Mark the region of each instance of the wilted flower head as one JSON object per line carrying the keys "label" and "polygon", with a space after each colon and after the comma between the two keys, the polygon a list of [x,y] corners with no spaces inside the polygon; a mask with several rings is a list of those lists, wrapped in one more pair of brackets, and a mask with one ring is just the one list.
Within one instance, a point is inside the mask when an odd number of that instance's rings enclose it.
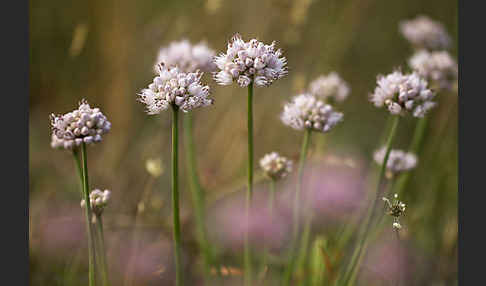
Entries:
{"label": "wilted flower head", "polygon": [[432,108],[437,104],[433,101],[435,94],[427,87],[428,83],[425,79],[421,77],[415,72],[408,74],[404,74],[400,71],[394,71],[394,72],[385,76],[379,75],[377,79],[377,86],[373,94],[370,95],[370,99],[376,107],[381,107],[385,105],[392,115],[405,115],[408,111],[412,113],[414,117],[422,117]]}
{"label": "wilted flower head", "polygon": [[[102,191],[98,189],[94,189],[89,195],[91,208],[95,214],[100,215],[101,215],[108,202],[110,198],[111,192],[107,190]],[[85,207],[86,203],[84,199],[81,202],[81,207]]]}
{"label": "wilted flower head", "polygon": [[204,72],[211,72],[215,70],[216,66],[213,61],[215,55],[215,51],[209,48],[205,42],[201,42],[193,46],[189,41],[184,39],[184,40],[173,42],[166,47],[160,49],[158,55],[155,67],[156,72],[158,72],[158,64],[163,63],[169,66],[178,66],[181,71],[186,72],[195,72],[196,70],[200,70]]}
{"label": "wilted flower head", "polygon": [[287,74],[286,62],[286,58],[282,57],[282,53],[281,49],[275,50],[275,41],[271,45],[267,45],[255,39],[245,43],[239,34],[235,34],[228,45],[226,54],[222,53],[215,58],[215,63],[220,70],[214,73],[214,78],[217,83],[221,85],[229,85],[235,80],[241,87],[245,87],[253,82],[258,86],[269,86],[276,80],[281,78]]}
{"label": "wilted flower head", "polygon": [[213,100],[209,98],[209,86],[202,86],[201,79],[203,73],[199,71],[188,73],[181,72],[178,67],[168,67],[162,63],[158,65],[158,71],[159,75],[155,77],[153,81],[147,89],[143,89],[139,96],[139,101],[147,105],[147,114],[157,114],[171,106],[176,107],[184,112],[186,112],[195,108],[207,106],[212,104]]}
{"label": "wilted flower head", "polygon": [[281,156],[276,152],[271,153],[267,154],[260,160],[260,165],[263,170],[268,177],[274,180],[277,180],[286,177],[292,170],[292,161],[285,157]]}
{"label": "wilted flower head", "polygon": [[79,104],[78,109],[63,115],[50,114],[52,134],[51,137],[51,146],[54,148],[72,149],[84,143],[89,144],[102,141],[102,135],[106,134],[111,129],[111,124],[99,109],[100,108],[91,108],[84,98]]}
{"label": "wilted flower head", "polygon": [[422,50],[415,53],[409,60],[409,66],[413,69],[420,75],[439,88],[444,89],[451,90],[457,81],[458,77],[458,66],[455,60],[450,55],[448,52],[444,51],[429,52],[425,50]]}
{"label": "wilted flower head", "polygon": [[310,83],[309,92],[319,98],[325,101],[328,100],[332,100],[337,102],[341,102],[345,100],[349,94],[350,90],[349,85],[335,72],[333,72],[328,75],[322,75],[320,76]]}
{"label": "wilted flower head", "polygon": [[398,199],[398,195],[396,194],[394,195],[394,199],[392,202],[388,199],[384,197],[382,198],[386,205],[387,209],[387,214],[393,217],[394,218],[393,227],[396,230],[400,230],[402,227],[399,221],[399,219],[403,214],[406,209],[406,205]]}
{"label": "wilted flower head", "polygon": [[339,112],[334,111],[331,105],[327,104],[310,94],[303,94],[293,97],[291,102],[287,103],[284,107],[284,110],[281,115],[281,119],[283,123],[297,130],[310,129],[317,131],[324,132],[324,133],[329,131],[338,123],[342,120],[343,114]]}
{"label": "wilted flower head", "polygon": [[401,33],[414,47],[419,48],[423,48],[431,50],[444,49],[449,48],[451,41],[450,37],[447,32],[443,25],[439,22],[435,21],[424,15],[421,15],[411,20],[405,20],[400,22],[399,27]]}
{"label": "wilted flower head", "polygon": [[[407,152],[400,150],[391,150],[388,159],[386,167],[391,174],[388,176],[401,172],[407,171],[412,169],[416,167],[417,163],[417,158],[415,154]],[[383,163],[386,152],[386,147],[383,147],[374,153],[374,158],[375,162],[381,165]]]}

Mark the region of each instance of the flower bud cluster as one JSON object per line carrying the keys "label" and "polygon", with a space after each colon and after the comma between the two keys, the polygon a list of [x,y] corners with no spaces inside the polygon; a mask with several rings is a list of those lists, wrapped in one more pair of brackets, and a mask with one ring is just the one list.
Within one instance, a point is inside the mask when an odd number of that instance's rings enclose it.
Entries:
{"label": "flower bud cluster", "polygon": [[266,175],[273,180],[277,180],[286,177],[292,170],[293,162],[285,157],[281,156],[276,152],[271,153],[267,154],[263,157],[262,157],[260,161],[260,165]]}
{"label": "flower bud cluster", "polygon": [[54,148],[72,149],[82,144],[83,142],[87,144],[96,143],[102,141],[102,136],[110,131],[111,124],[107,119],[105,115],[101,112],[99,108],[91,108],[86,100],[82,100],[79,105],[78,109],[63,115],[57,115],[51,114],[51,127],[52,131],[51,140],[51,146]]}

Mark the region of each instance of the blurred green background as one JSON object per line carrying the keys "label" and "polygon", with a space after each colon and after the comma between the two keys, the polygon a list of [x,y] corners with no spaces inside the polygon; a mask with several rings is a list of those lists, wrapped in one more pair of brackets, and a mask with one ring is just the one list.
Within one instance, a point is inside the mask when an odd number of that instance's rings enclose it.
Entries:
{"label": "blurred green background", "polygon": [[[88,1],[30,0],[30,98],[29,115],[30,229],[30,285],[83,285],[83,259],[76,258],[84,255],[83,244],[53,239],[58,228],[69,227],[82,218],[79,208],[79,186],[71,153],[50,149],[49,113],[64,113],[77,107],[78,101],[85,97],[92,106],[99,107],[112,123],[112,129],[101,144],[89,148],[90,186],[112,190],[112,203],[106,212],[108,232],[121,240],[132,225],[140,196],[149,183],[153,189],[151,203],[152,216],[147,216],[145,220],[158,237],[157,225],[169,224],[170,171],[153,181],[144,167],[148,158],[161,158],[166,170],[169,165],[170,153],[170,115],[167,111],[159,116],[146,116],[144,106],[136,101],[136,94],[153,79],[153,65],[159,48],[175,40],[186,38],[194,42],[205,40],[217,53],[225,51],[227,42],[236,31],[246,40],[255,37],[267,43],[275,40],[288,60],[289,74],[268,88],[255,88],[255,159],[274,149],[296,160],[300,149],[301,134],[283,125],[279,119],[283,104],[292,96],[305,89],[309,82],[320,74],[336,71],[351,85],[351,96],[337,108],[344,113],[344,121],[326,136],[326,151],[336,156],[370,161],[385,125],[387,113],[368,102],[368,94],[374,90],[377,74],[390,72],[396,67],[405,65],[413,50],[398,31],[398,21],[424,14],[443,23],[453,39],[452,55],[457,58],[457,0],[404,1],[376,0],[342,0],[322,1],[314,0],[182,1]],[[407,218],[408,238],[417,250],[431,259],[418,285],[455,285],[457,278],[457,94],[443,94],[436,109],[431,114],[430,124],[418,166],[402,198],[407,204]],[[200,177],[210,199],[244,185],[246,170],[246,90],[234,86],[218,87],[208,74],[203,79],[210,85],[215,105],[195,112],[195,135]],[[181,157],[182,216],[189,226],[191,219],[191,204],[183,162]],[[406,148],[410,141],[416,121],[410,118],[402,121],[394,148]],[[84,239],[84,228],[71,232]],[[116,242],[111,243],[114,252]]]}

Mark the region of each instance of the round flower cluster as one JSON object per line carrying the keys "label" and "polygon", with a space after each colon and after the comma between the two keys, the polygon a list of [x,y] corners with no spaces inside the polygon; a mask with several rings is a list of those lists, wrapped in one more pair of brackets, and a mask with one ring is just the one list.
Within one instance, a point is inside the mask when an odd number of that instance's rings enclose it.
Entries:
{"label": "round flower cluster", "polygon": [[401,33],[411,44],[417,48],[423,48],[431,50],[445,49],[449,47],[451,43],[451,39],[443,25],[439,22],[435,21],[424,15],[420,15],[414,19],[400,22],[399,27]]}
{"label": "round flower cluster", "polygon": [[[393,174],[410,170],[416,167],[418,161],[416,156],[412,153],[407,152],[400,150],[391,150],[388,159],[386,167],[388,171],[389,171]],[[386,148],[384,147],[374,153],[374,158],[375,162],[381,165],[383,163],[386,152]]]}
{"label": "round flower cluster", "polygon": [[184,112],[200,107],[208,106],[212,104],[213,100],[209,98],[209,86],[202,86],[201,79],[203,73],[199,71],[188,73],[181,72],[178,67],[167,67],[162,63],[158,65],[158,71],[159,75],[155,77],[153,81],[147,89],[143,89],[139,95],[139,101],[146,105],[148,114],[157,114],[171,106],[176,107]]}
{"label": "round flower cluster", "polygon": [[187,40],[182,40],[180,41],[172,42],[166,47],[160,49],[158,55],[155,67],[156,73],[158,70],[158,64],[163,63],[169,66],[177,66],[181,71],[188,72],[195,72],[196,70],[200,70],[204,72],[211,72],[215,70],[216,66],[213,61],[213,59],[216,53],[203,42],[193,45]]}
{"label": "round flower cluster", "polygon": [[52,134],[51,137],[51,146],[54,148],[72,149],[84,143],[88,144],[102,141],[102,135],[106,134],[111,129],[111,124],[103,114],[99,108],[91,108],[84,98],[79,104],[78,109],[63,115],[50,114]]}
{"label": "round flower cluster", "polygon": [[[102,191],[98,189],[94,189],[89,195],[90,203],[91,208],[96,215],[101,215],[109,200],[111,195],[111,191],[107,190]],[[84,199],[82,200],[81,201],[81,207],[85,207],[86,203]]]}
{"label": "round flower cluster", "polygon": [[334,111],[331,105],[327,104],[310,94],[302,94],[294,97],[291,102],[287,103],[284,107],[284,110],[281,115],[281,119],[283,123],[297,130],[310,129],[324,133],[329,131],[338,123],[342,120],[343,114],[339,112]]}
{"label": "round flower cluster", "polygon": [[215,62],[220,71],[214,73],[214,78],[217,83],[221,85],[229,85],[235,80],[241,87],[245,87],[253,82],[258,86],[269,86],[276,80],[281,78],[287,74],[286,62],[286,58],[282,57],[282,53],[281,49],[275,50],[275,41],[271,45],[267,45],[255,39],[253,39],[248,42],[244,42],[239,34],[235,34],[228,45],[226,54],[223,53],[215,58]]}
{"label": "round flower cluster", "polygon": [[398,199],[398,195],[396,193],[394,196],[394,201],[392,202],[388,199],[384,197],[382,199],[386,204],[387,210],[387,214],[393,217],[394,218],[393,227],[394,229],[399,230],[403,227],[401,225],[398,219],[402,216],[406,209],[406,204],[405,204]]}
{"label": "round flower cluster", "polygon": [[396,71],[386,76],[378,75],[377,84],[374,93],[370,95],[370,99],[376,107],[381,107],[385,105],[392,115],[403,115],[407,113],[407,111],[412,113],[414,117],[422,117],[437,104],[432,101],[436,95],[427,87],[427,81],[415,72],[410,74],[403,74],[399,71]]}
{"label": "round flower cluster", "polygon": [[320,76],[310,83],[309,92],[319,98],[323,100],[329,100],[333,101],[340,102],[344,101],[348,96],[350,91],[350,87],[335,71],[326,76],[322,75]]}
{"label": "round flower cluster", "polygon": [[266,175],[273,180],[277,180],[286,177],[292,170],[293,162],[285,157],[281,156],[276,152],[271,153],[267,154],[263,157],[262,157],[260,161],[260,165]]}
{"label": "round flower cluster", "polygon": [[409,66],[417,72],[421,76],[425,78],[440,89],[444,89],[451,90],[456,83],[458,78],[458,67],[456,61],[452,58],[448,52],[444,51],[429,52],[425,50],[422,50],[415,53],[409,60]]}

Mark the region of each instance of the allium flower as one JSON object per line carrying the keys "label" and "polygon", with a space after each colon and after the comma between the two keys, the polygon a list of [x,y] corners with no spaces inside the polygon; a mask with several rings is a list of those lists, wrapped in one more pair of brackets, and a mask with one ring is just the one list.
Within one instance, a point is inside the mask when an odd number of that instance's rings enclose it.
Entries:
{"label": "allium flower", "polygon": [[400,230],[402,227],[399,221],[399,219],[403,214],[406,209],[406,205],[398,199],[398,195],[396,193],[394,196],[394,201],[392,202],[388,199],[384,197],[382,198],[383,200],[386,204],[387,210],[387,214],[393,217],[394,218],[393,227],[396,230]]}
{"label": "allium flower", "polygon": [[329,99],[337,102],[341,102],[345,100],[348,96],[350,91],[350,87],[335,71],[326,76],[322,75],[320,76],[310,83],[309,92],[319,98],[325,101]]}
{"label": "allium flower", "polygon": [[293,162],[285,157],[281,156],[276,152],[271,153],[267,154],[260,160],[260,165],[263,170],[268,177],[274,180],[277,180],[286,177],[292,170]]}
{"label": "allium flower", "polygon": [[[407,152],[400,150],[391,150],[388,159],[386,169],[393,174],[410,170],[416,167],[417,163],[417,157],[412,153]],[[374,153],[374,159],[378,164],[382,165],[386,152],[386,147],[383,147]]]}
{"label": "allium flower", "polygon": [[178,66],[179,69],[184,72],[194,72],[198,70],[205,72],[211,72],[217,69],[213,61],[213,59],[216,53],[203,42],[193,45],[187,40],[180,40],[182,41],[172,42],[166,47],[160,49],[158,55],[155,67],[156,72],[158,72],[158,64],[163,63],[169,66]]}
{"label": "allium flower", "polygon": [[[89,195],[91,208],[96,215],[101,215],[108,202],[110,198],[111,192],[107,190],[102,191],[98,189],[94,189]],[[84,199],[80,202],[81,207],[85,207],[86,203]]]}
{"label": "allium flower", "polygon": [[310,94],[301,94],[294,97],[290,103],[288,103],[284,106],[284,110],[281,115],[281,119],[283,123],[297,130],[310,129],[324,133],[329,131],[338,123],[342,120],[343,114],[339,112],[334,111],[331,105],[327,104],[319,100],[314,96]]}
{"label": "allium flower", "polygon": [[51,137],[51,146],[54,148],[72,149],[84,143],[89,144],[102,141],[102,135],[106,134],[111,129],[111,124],[99,109],[100,108],[91,108],[84,98],[79,104],[78,109],[63,115],[50,114],[52,134]]}
{"label": "allium flower", "polygon": [[276,80],[281,78],[287,74],[286,62],[286,58],[282,57],[282,53],[281,49],[275,50],[275,41],[271,45],[267,45],[255,39],[253,39],[248,42],[244,42],[240,35],[235,34],[228,45],[226,54],[222,53],[215,58],[215,63],[220,70],[214,73],[214,78],[217,83],[221,85],[229,85],[235,80],[241,87],[245,87],[253,82],[258,86],[269,86]]}
{"label": "allium flower", "polygon": [[176,106],[185,113],[195,108],[207,106],[212,104],[213,100],[209,98],[209,86],[203,86],[201,79],[203,73],[199,71],[188,73],[181,72],[178,67],[167,67],[162,63],[158,65],[158,71],[159,75],[155,77],[153,81],[147,89],[143,89],[139,96],[139,101],[147,105],[147,114],[157,114],[171,106]]}
{"label": "allium flower", "polygon": [[370,95],[370,99],[376,107],[381,107],[385,105],[392,115],[403,115],[411,111],[414,117],[422,117],[432,108],[437,104],[433,100],[435,95],[427,86],[427,81],[419,76],[416,72],[409,74],[403,74],[399,70],[385,76],[379,75],[377,81],[377,86],[373,94]]}
{"label": "allium flower", "polygon": [[420,75],[439,88],[444,89],[451,90],[458,79],[458,66],[455,60],[450,55],[448,52],[444,51],[429,52],[425,50],[422,50],[415,53],[409,60],[409,66],[413,69]]}
{"label": "allium flower", "polygon": [[446,49],[450,47],[451,41],[450,37],[447,32],[443,25],[439,22],[435,21],[424,15],[420,15],[414,19],[410,20],[401,21],[399,25],[399,29],[402,34],[411,44],[417,48],[423,48],[431,50]]}

